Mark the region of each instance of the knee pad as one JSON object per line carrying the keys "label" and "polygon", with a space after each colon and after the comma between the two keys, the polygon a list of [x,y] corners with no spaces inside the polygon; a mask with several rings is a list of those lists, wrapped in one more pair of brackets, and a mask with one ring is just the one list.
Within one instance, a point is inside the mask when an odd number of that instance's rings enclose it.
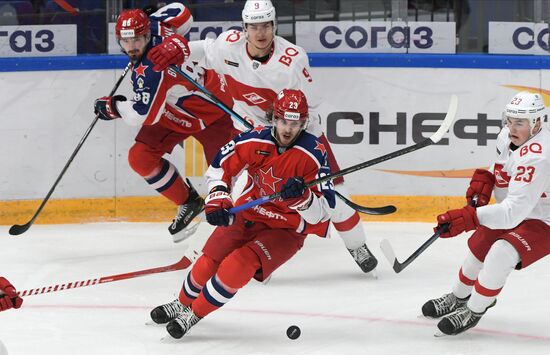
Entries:
{"label": "knee pad", "polygon": [[198,259],[192,269],[191,274],[193,281],[201,287],[216,273],[220,264],[208,256],[203,253]]}
{"label": "knee pad", "polygon": [[217,273],[217,276],[223,284],[233,289],[240,289],[250,281],[256,272],[261,266],[260,258],[258,256],[253,250],[246,246],[244,246],[230,253],[221,263]]}
{"label": "knee pad", "polygon": [[128,161],[131,168],[142,177],[146,177],[150,175],[156,169],[161,167],[161,159],[162,155],[152,149],[148,146],[140,142],[136,142],[130,149],[128,155]]}
{"label": "knee pad", "polygon": [[520,262],[520,258],[519,254],[513,245],[506,240],[500,239],[495,242],[491,247],[485,259],[484,264],[484,269],[509,270],[508,273],[514,269],[516,265]]}

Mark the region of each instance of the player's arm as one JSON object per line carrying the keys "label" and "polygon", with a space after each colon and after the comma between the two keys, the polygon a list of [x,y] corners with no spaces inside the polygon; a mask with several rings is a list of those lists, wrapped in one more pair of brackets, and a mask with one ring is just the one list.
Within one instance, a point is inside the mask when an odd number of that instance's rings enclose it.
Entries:
{"label": "player's arm", "polygon": [[246,155],[247,143],[240,135],[222,147],[214,159],[206,172],[205,177],[209,193],[205,200],[205,212],[207,220],[210,224],[218,226],[227,226],[232,224],[234,219],[234,215],[228,211],[233,207],[233,201],[230,194],[234,178],[239,176],[241,171],[246,168]]}
{"label": "player's arm", "polygon": [[0,277],[0,312],[8,309],[15,308],[20,308],[23,302],[23,299],[17,295],[16,289],[14,287],[8,280],[3,277]]}
{"label": "player's arm", "polygon": [[[185,36],[189,31],[193,23],[193,18],[189,9],[180,3],[172,3],[162,7],[150,15],[150,19],[153,27],[151,32],[164,37],[169,34],[175,33],[181,36]],[[158,25],[158,28],[154,27]]]}
{"label": "player's arm", "polygon": [[544,192],[550,181],[550,162],[545,159],[542,155],[529,152],[519,160],[515,171],[511,177],[506,198],[501,202],[497,204],[484,206],[477,209],[477,217],[480,224],[492,229],[509,229],[513,228],[523,221],[533,210]]}
{"label": "player's arm", "polygon": [[281,199],[290,201],[289,208],[297,211],[306,222],[310,224],[315,224],[327,221],[331,218],[332,213],[335,203],[335,197],[333,187],[330,181],[324,183],[310,188],[306,187],[306,181],[310,181],[325,176],[330,173],[329,165],[323,165],[320,169],[316,169],[309,174],[305,174],[304,178],[300,177],[293,177],[287,180],[283,186],[281,192]]}
{"label": "player's arm", "polygon": [[170,64],[181,65],[189,58],[190,52],[187,39],[184,36],[188,33],[193,23],[193,19],[190,11],[184,5],[177,3],[172,3],[161,8],[150,16],[151,22],[151,31],[157,38],[154,43],[158,43],[149,52],[147,56],[154,64],[153,69],[158,72],[165,70]]}
{"label": "player's arm", "polygon": [[[143,61],[139,67],[134,69],[133,80],[133,86],[134,96],[132,100],[125,101],[117,103],[116,108],[124,122],[132,126],[141,125],[148,125],[156,123],[160,118],[167,98],[168,84],[165,72],[157,72],[153,70],[147,61]],[[139,74],[144,72],[144,75]]]}

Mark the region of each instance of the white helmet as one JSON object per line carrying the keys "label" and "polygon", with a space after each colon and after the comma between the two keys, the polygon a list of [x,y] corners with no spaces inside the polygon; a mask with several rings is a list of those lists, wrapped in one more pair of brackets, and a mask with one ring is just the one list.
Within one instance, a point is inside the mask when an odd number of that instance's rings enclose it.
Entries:
{"label": "white helmet", "polygon": [[543,123],[543,117],[546,113],[546,108],[542,96],[538,93],[531,93],[524,91],[515,95],[512,99],[509,104],[506,105],[505,112],[506,117],[522,119],[528,119],[531,129],[535,126],[536,122],[540,118]]}
{"label": "white helmet", "polygon": [[242,12],[242,19],[244,24],[270,22],[271,20],[275,26],[276,22],[276,14],[274,6],[270,0],[247,0],[247,1]]}

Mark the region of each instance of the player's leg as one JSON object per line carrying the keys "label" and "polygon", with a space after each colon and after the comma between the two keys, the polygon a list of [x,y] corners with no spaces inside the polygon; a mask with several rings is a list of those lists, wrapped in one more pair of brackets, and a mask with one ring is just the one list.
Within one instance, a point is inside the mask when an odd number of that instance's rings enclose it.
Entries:
{"label": "player's leg", "polygon": [[483,266],[483,262],[492,245],[505,231],[503,230],[493,230],[480,226],[468,240],[469,252],[460,269],[451,293],[448,293],[438,298],[432,299],[426,302],[421,309],[424,316],[432,318],[439,318],[455,311],[467,303],[474,285]]}
{"label": "player's leg", "polygon": [[234,297],[238,290],[245,286],[253,277],[261,281],[289,259],[302,247],[305,236],[287,230],[275,229],[268,229],[263,226],[250,226],[248,232],[255,235],[254,239],[243,246],[230,253],[221,263],[216,273],[207,283],[191,305],[191,311],[169,323],[166,328],[172,337],[181,338],[196,322],[224,305]]}
{"label": "player's leg", "polygon": [[226,115],[217,120],[203,130],[192,135],[199,141],[203,147],[205,158],[209,165],[219,151],[219,150],[235,136],[241,132],[235,129],[234,130],[232,119]]}
{"label": "player's leg", "polygon": [[221,261],[233,250],[240,247],[247,242],[249,238],[243,235],[243,229],[244,221],[237,215],[235,223],[228,227],[217,227],[209,237],[203,249],[203,253],[195,263],[185,279],[179,293],[179,297],[169,303],[158,306],[151,311],[151,317],[153,321],[160,324],[168,322],[176,318],[178,314],[187,312],[188,308],[200,293],[206,283],[216,272]]}
{"label": "player's leg", "polygon": [[152,126],[143,126],[136,137],[136,142],[130,149],[128,157],[129,163],[133,170],[143,177],[151,187],[178,206],[178,211],[172,223],[168,228],[175,241],[183,241],[177,234],[183,230],[202,209],[204,201],[192,186],[189,181],[185,182],[175,166],[162,156],[166,153],[170,153],[175,145],[183,141],[187,136],[164,127],[160,123]]}
{"label": "player's leg", "polygon": [[[337,197],[335,209],[331,220],[334,226],[352,257],[362,270],[366,273],[370,272],[376,268],[378,262],[376,258],[368,248],[366,244],[366,238],[363,224],[358,213],[338,198]],[[319,139],[325,146],[331,171],[335,172],[341,170],[333,153],[329,143],[325,136],[321,135]],[[349,193],[345,187],[343,177],[339,177],[333,181],[335,189],[344,196],[349,197]]]}
{"label": "player's leg", "polygon": [[550,226],[539,220],[526,220],[515,228],[501,235],[491,246],[489,251],[485,257],[483,267],[478,276],[473,288],[471,296],[466,305],[441,320],[437,327],[445,334],[452,335],[461,333],[475,326],[487,309],[495,305],[497,297],[504,286],[509,275],[513,270],[527,267],[550,253],[550,241],[547,240],[550,233]]}

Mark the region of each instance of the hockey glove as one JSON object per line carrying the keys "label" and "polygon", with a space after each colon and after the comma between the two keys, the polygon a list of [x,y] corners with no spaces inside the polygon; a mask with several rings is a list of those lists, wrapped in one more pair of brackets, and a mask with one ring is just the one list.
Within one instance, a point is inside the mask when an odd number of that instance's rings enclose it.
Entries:
{"label": "hockey glove", "polygon": [[178,34],[173,34],[165,39],[162,43],[152,48],[149,52],[148,57],[154,65],[153,70],[159,72],[165,69],[171,64],[180,65],[189,57],[190,53],[189,47],[186,39]]}
{"label": "hockey glove", "polygon": [[122,95],[116,95],[111,97],[105,96],[95,100],[94,107],[94,113],[99,116],[97,117],[103,120],[112,120],[121,117],[116,107],[116,102],[121,101],[127,101],[126,97]]}
{"label": "hockey glove", "polygon": [[14,287],[8,280],[3,277],[0,277],[0,311],[4,311],[11,308],[20,308],[23,302],[23,299],[17,295],[17,293]]}
{"label": "hockey glove", "polygon": [[476,229],[480,225],[477,217],[475,208],[471,206],[467,206],[460,209],[450,210],[445,213],[438,216],[437,217],[438,226],[433,230],[436,231],[440,228],[447,223],[449,224],[448,231],[440,235],[440,237],[445,238],[453,237],[458,235],[465,231],[470,231]]}
{"label": "hockey glove", "polygon": [[288,200],[289,204],[289,208],[294,209],[298,209],[303,210],[308,208],[312,200],[313,196],[311,190],[307,188],[303,178],[301,177],[293,177],[288,179],[286,183],[282,187],[280,196],[284,200]]}
{"label": "hockey glove", "polygon": [[470,184],[467,190],[466,194],[466,198],[469,205],[472,205],[472,199],[476,196],[478,197],[477,202],[477,206],[483,206],[488,204],[495,184],[495,177],[490,171],[483,169],[476,169],[471,179]]}
{"label": "hockey glove", "polygon": [[207,221],[212,225],[219,226],[228,226],[232,224],[234,220],[234,214],[230,213],[228,210],[233,207],[233,202],[231,197],[226,188],[222,186],[218,186],[213,188],[205,200],[205,212]]}

